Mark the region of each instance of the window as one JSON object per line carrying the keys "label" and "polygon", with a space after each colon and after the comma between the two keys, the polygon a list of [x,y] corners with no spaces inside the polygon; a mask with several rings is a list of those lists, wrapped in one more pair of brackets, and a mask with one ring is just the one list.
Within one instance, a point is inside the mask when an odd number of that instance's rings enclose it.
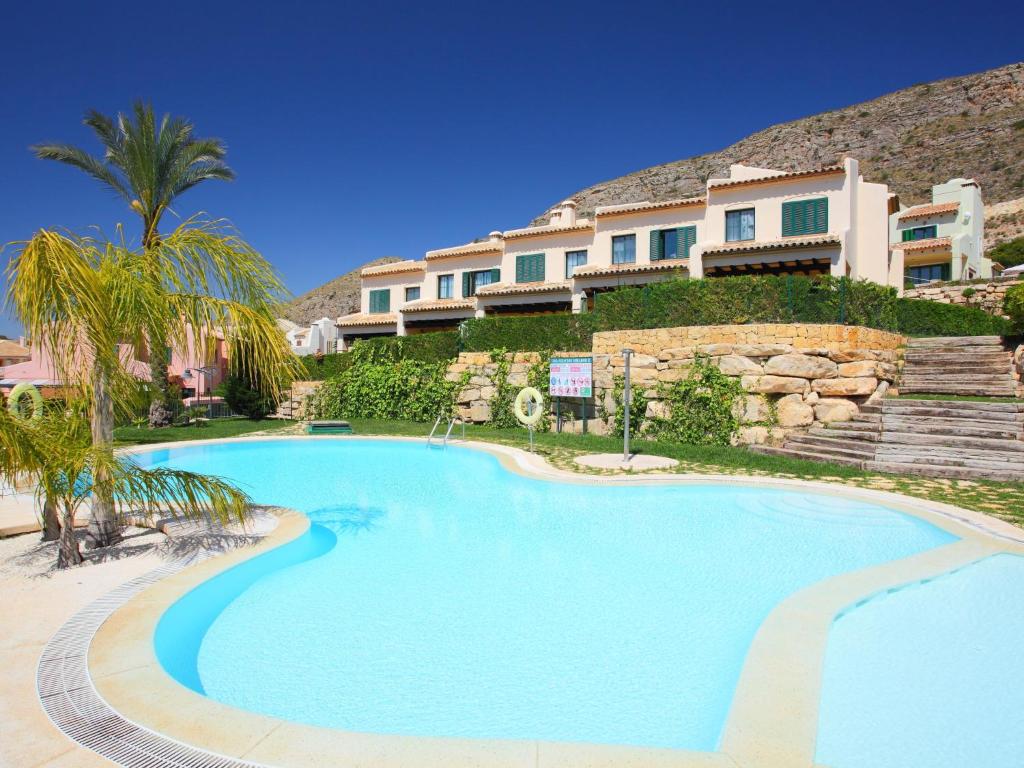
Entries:
{"label": "window", "polygon": [[566,251],[565,256],[565,264],[566,262],[565,274],[566,278],[572,277],[575,268],[587,264],[587,250],[577,250],[575,251]]}
{"label": "window", "polygon": [[651,235],[651,249],[650,258],[652,262],[664,259],[689,258],[690,249],[695,242],[696,236],[696,226],[689,226],[680,228],[663,230],[652,230]]}
{"label": "window", "polygon": [[916,284],[926,282],[933,280],[949,280],[951,273],[951,266],[948,262],[941,264],[936,264],[916,266],[909,267],[906,271],[905,275],[907,284]]}
{"label": "window", "polygon": [[369,294],[369,313],[386,313],[390,311],[390,289],[379,289],[375,290],[371,290]]}
{"label": "window", "polygon": [[736,210],[726,212],[726,242],[753,240],[755,236],[755,211],[752,207],[748,209]]}
{"label": "window", "polygon": [[906,242],[925,239],[929,239],[937,237],[937,225],[931,225],[902,230],[902,241]]}
{"label": "window", "polygon": [[827,233],[828,229],[828,198],[818,198],[814,199],[791,201],[782,204],[782,237]]}
{"label": "window", "polygon": [[421,291],[420,287],[416,286],[417,287],[409,287],[405,288],[405,301],[408,302],[414,301],[420,299]]}
{"label": "window", "polygon": [[545,277],[545,253],[522,255],[516,257],[516,283],[544,282]]}
{"label": "window", "polygon": [[500,279],[500,269],[495,268],[493,269],[464,272],[462,278],[463,283],[462,288],[463,297],[469,297],[474,296],[479,288],[489,284],[498,282]]}
{"label": "window", "polygon": [[612,264],[634,263],[636,259],[635,236],[633,233],[628,235],[612,236]]}
{"label": "window", "polygon": [[454,297],[454,274],[438,275],[437,290],[437,299],[450,299]]}

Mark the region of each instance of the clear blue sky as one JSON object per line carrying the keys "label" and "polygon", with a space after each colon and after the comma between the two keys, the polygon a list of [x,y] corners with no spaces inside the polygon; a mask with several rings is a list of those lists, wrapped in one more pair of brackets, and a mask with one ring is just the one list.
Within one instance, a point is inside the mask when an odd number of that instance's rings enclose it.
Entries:
{"label": "clear blue sky", "polygon": [[[80,118],[89,106],[113,114],[141,96],[161,111],[192,118],[200,135],[223,138],[238,179],[231,183],[209,182],[181,197],[178,213],[206,212],[229,219],[277,266],[296,295],[380,255],[416,258],[429,248],[461,243],[491,231],[523,225],[541,210],[579,188],[647,166],[714,150],[768,125],[860,101],[915,83],[994,67],[1021,59],[1022,6],[1005,2],[718,3],[676,2],[240,3],[117,4],[75,3],[6,3],[0,94],[0,241],[20,240],[44,225],[77,229],[134,221],[124,205],[76,170],[33,158],[27,147],[39,141],[68,141],[97,150]],[[3,318],[0,332],[17,333],[16,325]]]}

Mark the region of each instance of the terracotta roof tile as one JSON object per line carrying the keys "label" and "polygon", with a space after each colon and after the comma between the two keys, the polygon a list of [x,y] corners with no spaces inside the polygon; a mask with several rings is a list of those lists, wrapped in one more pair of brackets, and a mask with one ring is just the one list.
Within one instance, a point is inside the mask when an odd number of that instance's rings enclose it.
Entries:
{"label": "terracotta roof tile", "polygon": [[778,240],[768,241],[748,241],[720,244],[705,249],[704,256],[708,256],[769,251],[795,250],[808,248],[837,246],[841,244],[840,238],[834,235],[820,235],[805,237],[790,237]]}
{"label": "terracotta roof tile", "polygon": [[487,241],[467,244],[459,246],[428,251],[425,256],[425,260],[428,261],[445,258],[451,258],[465,256],[491,254],[501,254],[503,251],[503,242],[489,240]]}
{"label": "terracotta roof tile", "polygon": [[495,296],[532,294],[556,292],[571,291],[571,282],[563,282],[501,283],[494,283],[480,287],[477,291],[477,295],[481,297]]}
{"label": "terracotta roof tile", "polygon": [[344,316],[338,318],[336,322],[337,326],[360,326],[397,324],[397,316],[393,313],[364,313],[358,312]]}
{"label": "terracotta roof tile", "polygon": [[4,339],[0,339],[0,357],[23,357],[27,358],[31,357],[31,353],[29,349],[11,340]]}
{"label": "terracotta roof tile", "polygon": [[616,205],[600,206],[595,211],[595,217],[600,218],[604,217],[628,215],[658,210],[706,205],[707,199],[703,196],[688,198],[676,199],[658,202],[641,201],[643,202]]}
{"label": "terracotta roof tile", "polygon": [[377,276],[412,272],[417,272],[426,270],[424,261],[407,260],[375,266],[365,268],[359,273],[363,277]]}
{"label": "terracotta roof tile", "polygon": [[431,311],[460,310],[475,309],[475,301],[470,298],[465,299],[424,299],[412,302],[402,307],[402,313]]}
{"label": "terracotta roof tile", "polygon": [[574,278],[583,278],[629,274],[637,274],[650,272],[667,271],[688,268],[689,259],[666,259],[653,262],[616,264],[602,266],[594,265],[576,267],[573,274]]}
{"label": "terracotta roof tile", "polygon": [[507,240],[543,236],[548,236],[582,232],[583,231],[591,230],[593,226],[589,219],[580,219],[575,224],[568,226],[559,224],[525,228],[505,231],[504,238]]}
{"label": "terracotta roof tile", "polygon": [[714,190],[772,183],[782,181],[796,180],[820,176],[836,175],[845,173],[845,167],[842,163],[814,169],[790,172],[747,179],[723,180],[715,182],[709,181],[708,186],[709,191]]}
{"label": "terracotta roof tile", "polygon": [[890,248],[908,251],[914,251],[951,248],[951,237],[940,237],[909,241],[892,243]]}
{"label": "terracotta roof tile", "polygon": [[957,212],[959,208],[959,202],[949,202],[951,203],[933,204],[927,204],[912,207],[904,211],[899,214],[899,220],[920,218],[953,212]]}

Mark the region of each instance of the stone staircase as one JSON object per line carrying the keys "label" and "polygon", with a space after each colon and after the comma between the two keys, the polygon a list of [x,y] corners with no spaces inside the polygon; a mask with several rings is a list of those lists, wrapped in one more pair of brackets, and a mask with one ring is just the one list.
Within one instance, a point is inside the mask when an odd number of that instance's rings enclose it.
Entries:
{"label": "stone staircase", "polygon": [[905,354],[904,365],[897,383],[900,394],[917,394],[921,393],[1002,397],[1016,396],[1018,383],[1013,373],[1012,352],[1004,348],[1001,338],[996,336],[952,337],[914,338],[909,340]]}
{"label": "stone staircase", "polygon": [[293,390],[288,390],[278,405],[276,412],[270,415],[269,418],[294,420],[303,418],[305,393],[298,394]]}
{"label": "stone staircase", "polygon": [[812,427],[808,432],[790,437],[782,447],[752,446],[752,450],[760,453],[844,464],[874,471],[962,479],[980,478],[1024,481],[1024,403],[1004,403],[902,399],[887,399],[876,405],[863,405],[851,421]]}

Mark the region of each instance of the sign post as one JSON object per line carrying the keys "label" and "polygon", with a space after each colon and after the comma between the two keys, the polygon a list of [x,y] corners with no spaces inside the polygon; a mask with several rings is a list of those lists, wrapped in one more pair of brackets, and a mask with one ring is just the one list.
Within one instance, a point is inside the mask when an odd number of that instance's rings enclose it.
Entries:
{"label": "sign post", "polygon": [[588,355],[578,357],[552,357],[549,362],[549,396],[556,398],[557,425],[560,431],[561,423],[560,397],[581,398],[583,407],[583,433],[586,434],[586,401],[593,396],[593,358]]}
{"label": "sign post", "polygon": [[624,416],[624,438],[623,461],[628,463],[630,459],[629,442],[630,444],[630,415],[631,393],[630,370],[630,361],[634,350],[626,348],[621,351],[624,359],[624,390],[623,394]]}

